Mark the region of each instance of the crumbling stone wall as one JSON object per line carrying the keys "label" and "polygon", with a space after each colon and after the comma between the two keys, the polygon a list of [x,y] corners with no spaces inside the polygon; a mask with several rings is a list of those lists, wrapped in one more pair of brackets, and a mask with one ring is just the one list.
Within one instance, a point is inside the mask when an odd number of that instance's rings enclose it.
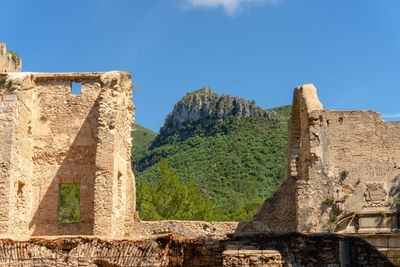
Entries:
{"label": "crumbling stone wall", "polygon": [[39,238],[22,241],[15,241],[8,239],[0,239],[0,265],[11,266],[105,266],[241,266],[369,266],[394,266],[387,258],[366,241],[356,237],[346,237],[330,234],[310,234],[288,233],[284,234],[272,233],[268,234],[257,233],[255,234],[247,234],[231,235],[227,238],[222,240],[209,240],[202,238],[183,238],[172,234],[139,240],[111,240],[83,237],[61,237],[50,239]]}
{"label": "crumbling stone wall", "polygon": [[246,233],[229,235],[229,238],[221,241],[224,250],[222,253],[224,266],[372,266],[394,266],[385,256],[370,244],[363,239],[351,236],[344,236],[333,234],[313,234],[291,233],[275,233]]}
{"label": "crumbling stone wall", "polygon": [[[397,230],[398,226],[396,200],[399,194],[400,176],[400,122],[383,122],[380,113],[371,111],[336,111],[324,109],[318,99],[315,87],[311,85],[304,85],[295,89],[292,114],[289,124],[288,177],[276,194],[266,200],[259,212],[255,215],[252,222],[245,226],[244,230],[254,231],[267,229],[315,232],[323,232],[330,231],[351,233],[360,232],[366,233],[389,232]],[[279,192],[291,192],[283,194]]]}
{"label": "crumbling stone wall", "polygon": [[11,54],[13,53],[7,51],[5,43],[0,43],[0,72],[20,72],[22,63],[21,60],[17,54]]}
{"label": "crumbling stone wall", "polygon": [[136,238],[144,238],[150,236],[158,235],[161,233],[174,233],[180,236],[188,238],[199,238],[197,237],[212,239],[224,239],[226,235],[235,232],[239,224],[238,222],[214,222],[194,221],[172,220],[165,220],[163,221],[135,221],[131,227],[133,236]]}
{"label": "crumbling stone wall", "polygon": [[[131,142],[130,133],[133,120],[134,107],[131,101],[132,97],[130,74],[123,72],[108,72],[106,73],[74,73],[48,74],[16,73],[0,74],[0,181],[0,234],[12,236],[49,235],[73,234],[79,235],[118,236],[129,236],[130,232],[128,224],[132,222],[135,214],[135,186],[133,174],[130,167],[130,154]],[[58,216],[60,184],[81,184],[80,195],[81,214],[79,223],[60,223]],[[71,93],[71,82],[81,83],[81,93],[75,95]]]}

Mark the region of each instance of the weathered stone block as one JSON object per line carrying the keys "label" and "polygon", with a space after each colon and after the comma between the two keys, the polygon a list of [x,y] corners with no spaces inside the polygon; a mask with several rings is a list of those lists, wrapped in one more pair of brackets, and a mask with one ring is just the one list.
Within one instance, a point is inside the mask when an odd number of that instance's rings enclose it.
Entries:
{"label": "weathered stone block", "polygon": [[[10,94],[6,94],[4,95],[3,96],[3,101],[15,101],[17,99],[17,95]],[[6,103],[3,104],[6,105]]]}

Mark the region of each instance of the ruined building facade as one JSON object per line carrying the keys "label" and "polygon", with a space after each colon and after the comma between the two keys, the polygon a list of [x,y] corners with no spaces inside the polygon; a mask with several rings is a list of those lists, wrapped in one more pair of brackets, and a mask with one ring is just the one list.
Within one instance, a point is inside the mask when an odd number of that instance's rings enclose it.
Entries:
{"label": "ruined building facade", "polygon": [[[132,103],[131,78],[129,73],[119,71],[100,73],[29,73],[21,72],[21,61],[17,61],[6,51],[5,44],[1,44],[0,65],[0,236],[28,236],[74,234],[117,237],[130,235],[131,224],[135,213],[135,183],[130,161],[131,145],[131,129],[134,119],[134,107]],[[75,223],[61,223],[58,215],[60,187],[63,184],[80,184],[80,220]],[[72,94],[71,87],[73,82],[81,85],[80,94]]]}
{"label": "ruined building facade", "polygon": [[265,201],[262,207],[245,229],[249,231],[278,230],[314,232],[369,233],[389,233],[398,230],[397,202],[400,188],[400,122],[386,122],[381,119],[381,114],[377,112],[356,110],[350,111],[337,111],[324,109],[318,98],[315,87],[309,83],[294,90],[292,113],[289,123],[288,177],[279,190],[270,198]]}

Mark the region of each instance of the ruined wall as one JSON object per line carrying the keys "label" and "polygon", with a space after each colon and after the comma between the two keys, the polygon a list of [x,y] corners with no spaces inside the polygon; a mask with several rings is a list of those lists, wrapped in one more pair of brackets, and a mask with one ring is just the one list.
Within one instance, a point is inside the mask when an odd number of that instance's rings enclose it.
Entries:
{"label": "ruined wall", "polygon": [[322,110],[311,113],[312,122],[309,129],[310,134],[311,154],[308,170],[310,178],[309,187],[302,202],[302,208],[308,211],[303,218],[312,231],[322,231],[330,228],[335,231],[357,232],[386,232],[398,229],[396,199],[399,195],[400,175],[400,122],[388,122],[382,121],[380,113],[369,111],[341,111]]}
{"label": "ruined wall", "polygon": [[372,233],[396,231],[398,227],[396,200],[399,194],[400,172],[400,122],[386,122],[381,119],[380,113],[369,111],[336,111],[323,109],[318,99],[315,88],[311,85],[304,85],[295,89],[293,100],[292,116],[289,122],[288,177],[276,194],[266,201],[250,223],[244,226],[243,230],[256,231],[269,229],[314,232],[325,232],[329,231],[353,233],[358,232]]}
{"label": "ruined wall", "polygon": [[[31,226],[34,230],[34,235],[75,234],[93,234],[94,206],[94,184],[96,168],[95,163],[98,108],[98,96],[101,90],[101,85],[98,79],[81,80],[82,89],[81,94],[71,95],[71,79],[37,79],[35,88],[34,109],[34,115],[32,119],[33,129],[34,155],[33,159],[34,185],[35,213],[32,219]],[[79,226],[74,223],[60,225],[58,215],[60,184],[81,184],[81,213]],[[65,232],[60,234],[60,226]]]}
{"label": "ruined wall", "polygon": [[292,113],[288,123],[289,134],[288,139],[287,168],[288,177],[283,183],[281,187],[269,198],[265,201],[260,209],[249,223],[242,225],[238,231],[266,231],[270,230],[303,231],[299,228],[303,222],[301,218],[304,212],[299,205],[306,196],[302,191],[307,190],[309,175],[308,169],[304,167],[310,163],[309,157],[310,153],[309,134],[308,130],[309,124],[308,114],[316,110],[320,110],[323,108],[316,94],[316,88],[311,84],[307,84],[296,88],[293,95]]}
{"label": "ruined wall", "polygon": [[131,227],[132,231],[132,235],[136,238],[144,238],[149,236],[158,235],[161,233],[174,233],[179,236],[183,236],[187,238],[199,238],[197,237],[212,239],[222,239],[226,238],[226,235],[235,232],[239,224],[238,222],[212,222],[194,221],[172,220],[166,220],[164,221],[137,221],[133,223]]}
{"label": "ruined wall", "polygon": [[387,258],[369,243],[360,238],[349,236],[344,236],[332,234],[312,234],[290,233],[245,233],[229,235],[228,239],[221,241],[224,251],[222,252],[223,266],[372,266],[394,266]]}
{"label": "ruined wall", "polygon": [[[2,166],[0,176],[2,198],[0,220],[2,234],[15,236],[77,234],[82,235],[119,236],[129,235],[129,230],[125,224],[132,221],[135,208],[134,197],[128,195],[135,192],[134,178],[130,166],[130,128],[133,122],[133,110],[130,75],[122,72],[110,72],[106,73],[46,74],[17,73],[0,75],[0,111],[0,124],[1,144],[0,162]],[[80,219],[78,223],[60,223],[58,216],[60,193],[60,184],[80,184]],[[81,94],[71,94],[71,82],[81,83]],[[96,228],[102,224],[108,226],[103,229]]]}
{"label": "ruined wall", "polygon": [[51,239],[31,239],[24,241],[0,240],[0,265],[9,266],[112,266],[116,267],[121,266],[310,266],[394,266],[386,257],[367,242],[357,237],[345,237],[331,234],[307,235],[297,233],[279,234],[274,233],[268,234],[249,234],[231,235],[227,238],[222,240],[209,240],[201,238],[192,239],[184,238],[171,234],[140,240],[110,240],[84,237],[66,237]]}
{"label": "ruined wall", "polygon": [[7,51],[5,43],[0,43],[0,72],[20,72],[22,63],[21,60],[17,54]]}

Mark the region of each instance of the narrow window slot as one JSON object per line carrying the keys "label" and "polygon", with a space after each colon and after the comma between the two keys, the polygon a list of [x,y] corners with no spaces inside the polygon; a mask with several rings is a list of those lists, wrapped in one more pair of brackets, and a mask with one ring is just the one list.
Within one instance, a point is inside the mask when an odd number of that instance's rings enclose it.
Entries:
{"label": "narrow window slot", "polygon": [[81,94],[81,83],[79,82],[72,82],[71,87],[71,94],[73,95],[77,95]]}

